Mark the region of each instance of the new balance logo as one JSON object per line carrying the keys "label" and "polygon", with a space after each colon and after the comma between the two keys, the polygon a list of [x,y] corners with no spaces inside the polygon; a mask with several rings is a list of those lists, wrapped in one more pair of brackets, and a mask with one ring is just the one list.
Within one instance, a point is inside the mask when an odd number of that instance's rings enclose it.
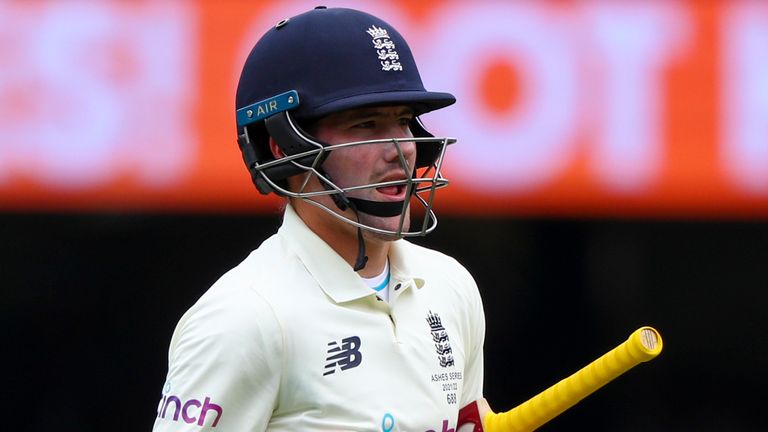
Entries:
{"label": "new balance logo", "polygon": [[324,376],[335,373],[338,367],[343,371],[352,368],[357,367],[362,362],[362,354],[360,351],[361,341],[359,337],[355,336],[351,336],[342,340],[340,344],[336,341],[328,342],[328,348]]}

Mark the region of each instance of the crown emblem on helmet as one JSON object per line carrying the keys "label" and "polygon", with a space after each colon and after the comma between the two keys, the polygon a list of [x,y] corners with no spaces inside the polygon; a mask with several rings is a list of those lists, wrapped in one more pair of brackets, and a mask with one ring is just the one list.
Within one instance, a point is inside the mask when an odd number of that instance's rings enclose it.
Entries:
{"label": "crown emblem on helmet", "polygon": [[388,32],[387,30],[380,27],[376,27],[374,24],[370,29],[367,30],[367,33],[374,39],[390,38],[389,37]]}
{"label": "crown emblem on helmet", "polygon": [[372,38],[372,42],[384,71],[402,71],[403,67],[399,62],[399,55],[395,49],[395,44],[390,38],[387,30],[383,28],[373,25],[366,31]]}

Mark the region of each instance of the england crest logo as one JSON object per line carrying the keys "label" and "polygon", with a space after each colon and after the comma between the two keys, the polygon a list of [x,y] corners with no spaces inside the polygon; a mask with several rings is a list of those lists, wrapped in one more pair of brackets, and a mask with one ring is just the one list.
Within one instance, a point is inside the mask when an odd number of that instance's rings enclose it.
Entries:
{"label": "england crest logo", "polygon": [[426,320],[429,325],[440,366],[446,368],[444,367],[454,366],[454,356],[453,358],[449,337],[443,325],[439,314],[430,312],[426,319]]}
{"label": "england crest logo", "polygon": [[372,42],[384,71],[402,71],[403,67],[399,62],[399,56],[395,48],[395,44],[390,38],[387,30],[374,25],[366,31],[372,38]]}

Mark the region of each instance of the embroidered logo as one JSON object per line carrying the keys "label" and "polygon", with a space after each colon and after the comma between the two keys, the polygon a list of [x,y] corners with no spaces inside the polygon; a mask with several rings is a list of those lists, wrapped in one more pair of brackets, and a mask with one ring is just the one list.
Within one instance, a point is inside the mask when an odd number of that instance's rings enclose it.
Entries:
{"label": "embroidered logo", "polygon": [[324,376],[335,373],[339,367],[342,371],[359,366],[362,360],[362,354],[360,351],[361,341],[359,337],[355,336],[344,338],[340,343],[336,341],[328,342],[328,348]]}
{"label": "embroidered logo", "polygon": [[430,311],[426,319],[427,323],[429,324],[433,340],[439,360],[440,366],[445,367],[454,366],[454,360],[448,334],[443,326],[439,315]]}
{"label": "embroidered logo", "polygon": [[403,67],[399,62],[399,56],[395,48],[395,44],[390,38],[387,30],[374,25],[366,31],[372,38],[372,42],[384,71],[402,71]]}

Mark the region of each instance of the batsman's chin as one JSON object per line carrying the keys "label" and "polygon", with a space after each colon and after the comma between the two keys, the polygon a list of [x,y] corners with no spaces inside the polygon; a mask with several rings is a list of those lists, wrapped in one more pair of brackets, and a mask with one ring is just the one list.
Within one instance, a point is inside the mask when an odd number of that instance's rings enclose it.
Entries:
{"label": "batsman's chin", "polygon": [[373,238],[388,241],[394,241],[405,237],[399,233],[407,232],[410,228],[410,217],[406,214],[401,226],[401,216],[383,217],[366,217],[367,220],[365,224],[380,231],[368,231],[369,238]]}

